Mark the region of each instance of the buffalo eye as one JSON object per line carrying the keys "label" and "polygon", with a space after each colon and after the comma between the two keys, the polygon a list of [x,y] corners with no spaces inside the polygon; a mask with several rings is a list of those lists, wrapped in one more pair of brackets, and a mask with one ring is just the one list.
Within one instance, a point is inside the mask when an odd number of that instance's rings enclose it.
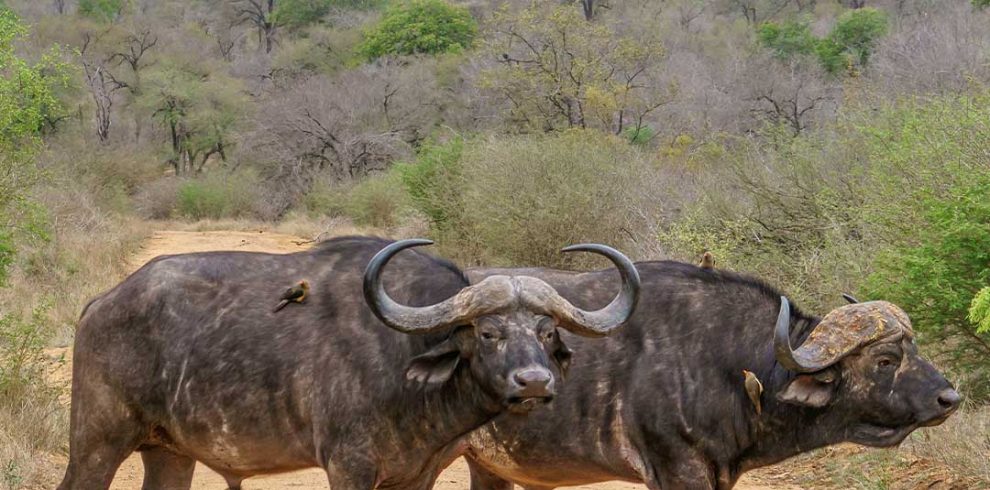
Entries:
{"label": "buffalo eye", "polygon": [[501,333],[496,321],[486,320],[477,324],[478,334],[482,341],[489,342],[493,342],[501,339]]}
{"label": "buffalo eye", "polygon": [[538,330],[540,338],[546,342],[552,342],[555,337],[556,331],[553,319],[549,317],[543,317],[538,324]]}
{"label": "buffalo eye", "polygon": [[880,358],[877,362],[877,366],[879,370],[885,371],[890,369],[895,366],[895,360],[889,357],[885,357]]}

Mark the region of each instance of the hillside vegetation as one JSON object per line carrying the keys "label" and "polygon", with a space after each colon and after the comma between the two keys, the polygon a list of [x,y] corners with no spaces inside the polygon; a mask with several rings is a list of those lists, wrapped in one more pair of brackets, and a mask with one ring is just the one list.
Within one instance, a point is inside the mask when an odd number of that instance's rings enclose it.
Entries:
{"label": "hillside vegetation", "polygon": [[[233,219],[271,224],[302,223],[312,232],[343,221],[397,235],[426,235],[438,240],[440,252],[462,263],[587,268],[603,265],[555,251],[579,240],[607,242],[638,259],[670,258],[694,262],[707,249],[720,267],[754,274],[785,290],[801,308],[821,314],[843,303],[839,293],[896,302],[911,314],[923,351],[954,378],[971,406],[945,426],[915,434],[907,446],[916,454],[990,486],[988,408],[990,381],[990,39],[988,3],[980,0],[592,0],[571,1],[339,0],[0,0],[0,488],[33,487],[45,470],[42,456],[66,450],[67,387],[48,380],[54,361],[45,349],[71,344],[75,321],[86,300],[119,280],[129,255],[155,220],[191,221]],[[857,476],[834,480],[867,488],[883,478]],[[880,457],[869,471],[897,472],[896,464]]]}

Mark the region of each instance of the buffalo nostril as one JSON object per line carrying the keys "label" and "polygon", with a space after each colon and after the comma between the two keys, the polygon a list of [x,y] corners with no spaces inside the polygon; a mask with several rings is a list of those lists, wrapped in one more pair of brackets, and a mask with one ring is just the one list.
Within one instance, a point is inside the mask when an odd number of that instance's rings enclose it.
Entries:
{"label": "buffalo nostril", "polygon": [[531,368],[518,371],[513,375],[514,382],[521,388],[532,390],[538,390],[546,388],[552,382],[552,375],[548,370],[542,369],[533,369]]}
{"label": "buffalo nostril", "polygon": [[956,408],[960,404],[962,397],[957,391],[951,388],[947,388],[939,393],[937,401],[942,408],[947,411]]}

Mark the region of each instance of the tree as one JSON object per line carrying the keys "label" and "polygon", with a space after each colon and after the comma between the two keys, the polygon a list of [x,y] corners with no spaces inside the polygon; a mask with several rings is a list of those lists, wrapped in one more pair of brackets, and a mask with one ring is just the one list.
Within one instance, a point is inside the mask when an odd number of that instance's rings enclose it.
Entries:
{"label": "tree", "polygon": [[[863,8],[848,11],[839,16],[820,54],[833,59],[838,56],[846,55],[851,57],[851,61],[861,66],[866,66],[877,43],[887,32],[888,27],[886,15],[882,11],[872,8]],[[822,60],[826,67],[834,67],[836,63]]]}
{"label": "tree", "polygon": [[149,73],[139,101],[166,128],[171,149],[167,160],[178,174],[201,171],[214,154],[225,162],[232,142],[232,134],[243,115],[243,109],[247,104],[240,84],[237,80],[218,72],[212,72],[195,64],[172,59],[166,60]]}
{"label": "tree", "polygon": [[969,320],[976,326],[977,334],[990,333],[990,287],[983,287],[974,297],[971,303],[968,315]]}
{"label": "tree", "polygon": [[39,62],[32,65],[15,53],[14,44],[22,42],[27,30],[12,11],[0,4],[0,95],[0,284],[4,281],[14,256],[14,234],[23,231],[31,232],[31,225],[18,218],[27,203],[27,195],[31,185],[40,176],[35,169],[33,160],[41,145],[41,132],[46,120],[54,113],[60,112],[62,104],[54,95],[54,85],[66,83],[65,67],[57,61],[58,54],[55,50],[43,56]]}
{"label": "tree", "polygon": [[887,20],[885,14],[873,8],[862,8],[848,11],[839,16],[835,25],[826,38],[818,39],[812,35],[807,22],[790,21],[782,23],[768,22],[761,25],[757,32],[757,38],[762,46],[772,51],[777,58],[783,60],[794,60],[814,54],[823,68],[829,73],[836,74],[856,66],[864,67],[880,38],[887,33]]}
{"label": "tree", "polygon": [[483,74],[482,86],[493,92],[508,104],[511,120],[537,130],[555,130],[572,127],[593,127],[617,134],[632,126],[637,131],[645,125],[648,116],[669,101],[673,88],[659,86],[659,69],[665,53],[659,39],[642,36],[635,37],[620,34],[619,26],[605,22],[588,23],[574,8],[535,3],[529,8],[516,13],[505,9],[496,14],[487,50],[498,65]]}
{"label": "tree", "polygon": [[273,20],[277,25],[284,26],[295,29],[316,22],[328,13],[333,5],[333,0],[280,0],[273,14]]}
{"label": "tree", "polygon": [[94,102],[95,110],[94,116],[97,135],[101,143],[106,143],[109,138],[109,132],[112,122],[112,110],[115,92],[127,87],[126,83],[120,80],[112,73],[107,65],[109,60],[100,54],[94,54],[94,45],[110,31],[103,31],[96,34],[86,32],[83,36],[84,40],[80,52],[80,61],[83,67],[85,81]]}
{"label": "tree", "polygon": [[[79,14],[98,21],[109,22],[114,21],[123,11],[126,5],[126,0],[80,0],[78,7]],[[64,10],[64,4],[59,8]]]}
{"label": "tree", "polygon": [[236,13],[238,23],[249,23],[255,26],[258,31],[258,35],[259,49],[263,47],[266,53],[270,53],[276,41],[275,38],[277,29],[277,25],[273,17],[276,9],[276,0],[232,0]]}
{"label": "tree", "polygon": [[476,22],[466,8],[452,5],[443,0],[411,0],[407,2],[397,2],[387,9],[381,21],[365,33],[365,40],[358,49],[367,59],[371,60],[387,55],[438,54],[467,49],[471,44],[477,32]]}
{"label": "tree", "polygon": [[384,171],[391,163],[412,153],[413,147],[426,138],[435,128],[439,118],[440,102],[436,73],[429,63],[405,64],[385,62],[365,65],[333,77],[317,75],[294,85],[267,102],[260,112],[264,114],[250,138],[250,152],[269,165],[265,175],[274,186],[280,187],[291,200],[306,192],[315,179],[336,183],[352,181]]}
{"label": "tree", "polygon": [[809,55],[815,52],[817,40],[812,34],[807,21],[800,22],[794,21],[790,21],[782,23],[768,22],[761,25],[757,31],[759,42],[766,48],[771,50],[778,59],[790,59],[800,55]]}
{"label": "tree", "polygon": [[[979,397],[990,396],[990,335],[984,326],[987,319],[978,293],[990,280],[990,202],[990,174],[970,174],[970,182],[951,187],[944,195],[933,195],[923,200],[920,207],[925,222],[915,229],[914,240],[895,247],[880,256],[877,270],[869,279],[870,296],[885,299],[905,307],[918,331],[926,336],[925,340],[956,368],[967,372],[973,376],[971,391]],[[972,321],[970,308],[974,304],[977,322]]]}

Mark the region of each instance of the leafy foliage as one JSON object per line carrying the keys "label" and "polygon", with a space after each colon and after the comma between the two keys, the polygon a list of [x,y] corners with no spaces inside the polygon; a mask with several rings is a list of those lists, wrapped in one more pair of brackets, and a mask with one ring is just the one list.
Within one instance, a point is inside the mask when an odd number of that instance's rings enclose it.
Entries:
{"label": "leafy foliage", "polygon": [[837,51],[851,56],[853,60],[861,66],[867,66],[871,54],[879,40],[887,33],[888,23],[886,15],[881,11],[874,8],[864,8],[846,11],[838,18],[835,25],[829,35],[828,39],[833,47],[829,48],[830,53]]}
{"label": "leafy foliage", "polygon": [[437,54],[460,51],[470,47],[477,32],[476,22],[466,8],[453,5],[444,0],[412,0],[404,2],[397,2],[388,8],[380,22],[365,33],[365,40],[358,49],[369,61],[387,55]]}
{"label": "leafy foliage", "polygon": [[283,25],[292,28],[298,28],[316,22],[329,12],[334,3],[334,0],[279,0],[273,13],[273,21],[279,25]]}
{"label": "leafy foliage", "polygon": [[246,172],[239,172],[231,174],[224,172],[217,172],[200,179],[189,180],[179,186],[175,212],[180,216],[191,219],[216,219],[230,217],[239,217],[249,215],[252,209],[253,196],[257,194],[255,188],[257,184],[254,176]]}
{"label": "leafy foliage", "polygon": [[108,22],[112,21],[118,17],[127,5],[127,0],[80,0],[78,6],[78,12],[82,15],[99,21]]}
{"label": "leafy foliage", "polygon": [[802,56],[816,55],[820,64],[828,73],[837,74],[854,65],[866,66],[877,43],[887,32],[887,17],[883,12],[873,8],[861,8],[847,11],[838,17],[834,26],[827,37],[819,39],[812,34],[807,21],[768,22],[761,25],[757,31],[757,38],[763,47],[772,51],[777,58],[787,60]]}
{"label": "leafy foliage", "polygon": [[231,133],[242,118],[246,105],[240,82],[224,74],[193,63],[174,60],[166,60],[149,73],[145,81],[146,89],[142,93],[139,101],[167,130],[171,144],[171,153],[168,158],[177,174],[202,170],[210,157],[216,155],[224,160],[233,143]]}
{"label": "leafy foliage", "polygon": [[787,59],[799,55],[808,55],[814,53],[819,42],[812,34],[808,22],[789,21],[782,23],[768,22],[761,25],[757,32],[758,39],[764,47],[773,51],[775,56],[782,59]]}
{"label": "leafy foliage", "polygon": [[453,192],[461,175],[461,160],[466,142],[462,138],[458,137],[442,144],[429,143],[423,146],[418,153],[415,162],[400,165],[396,167],[404,187],[414,206],[428,218],[434,230],[441,233],[449,229],[460,213],[460,193]]}
{"label": "leafy foliage", "polygon": [[973,372],[978,376],[970,390],[985,396],[990,393],[990,336],[970,320],[970,306],[981,287],[990,281],[990,196],[990,175],[973,175],[974,181],[948,190],[945,195],[929,197],[920,206],[926,224],[916,230],[915,244],[895,247],[879,256],[879,270],[869,279],[873,294],[904,306],[911,315],[918,330],[931,337],[926,342],[944,342],[954,338],[953,347],[943,352],[957,367]]}
{"label": "leafy foliage", "polygon": [[[560,247],[581,241],[594,241],[612,244],[635,256],[638,241],[647,241],[655,222],[658,205],[649,199],[646,189],[650,189],[651,171],[644,154],[621,137],[594,130],[575,129],[548,135],[474,141],[464,147],[458,175],[450,179],[445,195],[461,197],[448,200],[441,216],[447,219],[438,238],[446,253],[470,260],[506,265],[568,266],[598,264],[584,257],[556,252]],[[444,195],[438,188],[434,195]]]}
{"label": "leafy foliage", "polygon": [[55,86],[65,83],[65,66],[57,60],[58,51],[51,51],[33,65],[15,54],[14,45],[22,39],[26,31],[15,14],[5,7],[0,7],[0,223],[4,231],[0,233],[0,285],[4,282],[8,268],[13,261],[15,247],[13,231],[33,233],[36,222],[30,220],[30,205],[27,201],[27,192],[40,176],[34,164],[34,158],[41,146],[41,132],[47,118],[62,110],[62,105],[55,95]]}
{"label": "leafy foliage", "polygon": [[604,21],[588,22],[577,9],[551,2],[535,2],[529,8],[517,12],[504,8],[498,12],[487,48],[489,55],[500,63],[484,74],[482,85],[507,103],[511,125],[539,131],[573,128],[598,128],[619,135],[628,127],[642,128],[645,118],[665,104],[675,90],[659,82],[659,73],[665,51],[659,38],[650,35],[636,36],[623,33],[621,25]]}
{"label": "leafy foliage", "polygon": [[990,333],[990,287],[983,287],[974,297],[969,310],[968,318],[976,327],[977,334]]}

